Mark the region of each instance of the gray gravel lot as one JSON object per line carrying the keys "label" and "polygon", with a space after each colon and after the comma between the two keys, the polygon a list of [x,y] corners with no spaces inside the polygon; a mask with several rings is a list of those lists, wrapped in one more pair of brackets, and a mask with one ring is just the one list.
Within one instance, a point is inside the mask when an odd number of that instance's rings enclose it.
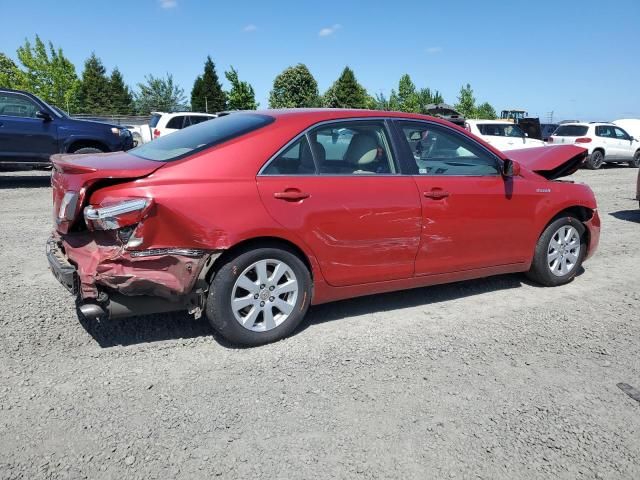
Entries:
{"label": "gray gravel lot", "polygon": [[542,478],[640,478],[640,405],[615,386],[622,381],[640,389],[640,212],[633,196],[637,170],[621,167],[578,172],[574,179],[590,183],[598,198],[603,225],[600,250],[573,284],[553,289],[539,288],[514,275],[369,297],[314,307],[304,327],[293,338],[257,349],[233,349],[214,336],[205,320],[194,320],[186,315],[163,315],[81,325],[75,314],[71,297],[49,273],[43,247],[52,225],[51,196],[47,173],[0,173],[0,421],[0,479],[113,478],[366,478]]}

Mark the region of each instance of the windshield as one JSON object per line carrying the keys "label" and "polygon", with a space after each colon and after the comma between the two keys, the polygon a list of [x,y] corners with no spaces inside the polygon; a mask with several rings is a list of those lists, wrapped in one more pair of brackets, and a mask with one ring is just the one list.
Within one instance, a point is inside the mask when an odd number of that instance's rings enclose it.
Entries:
{"label": "windshield", "polygon": [[266,115],[245,113],[234,113],[195,125],[159,138],[127,152],[141,158],[157,161],[173,161],[240,136],[260,128],[273,122],[274,118]]}
{"label": "windshield", "polygon": [[495,124],[478,124],[478,129],[482,135],[492,136],[515,137],[525,137],[524,133],[519,127],[515,125],[510,123],[500,124]]}
{"label": "windshield", "polygon": [[152,114],[149,121],[149,127],[154,128],[156,127],[161,117],[161,114]]}
{"label": "windshield", "polygon": [[576,125],[560,125],[557,129],[553,134],[554,136],[571,137],[577,137],[586,135],[588,130],[588,126]]}

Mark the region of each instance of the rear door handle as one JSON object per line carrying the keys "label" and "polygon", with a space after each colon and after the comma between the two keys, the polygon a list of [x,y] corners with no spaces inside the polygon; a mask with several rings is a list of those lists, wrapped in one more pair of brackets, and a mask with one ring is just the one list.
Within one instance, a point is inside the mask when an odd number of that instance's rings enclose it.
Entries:
{"label": "rear door handle", "polygon": [[276,192],[273,194],[274,198],[283,200],[288,201],[298,201],[303,200],[310,197],[310,193],[303,192],[297,189],[288,189],[282,192]]}
{"label": "rear door handle", "polygon": [[433,199],[437,200],[449,197],[449,192],[439,189],[433,189],[433,190],[425,192],[423,193],[424,197]]}

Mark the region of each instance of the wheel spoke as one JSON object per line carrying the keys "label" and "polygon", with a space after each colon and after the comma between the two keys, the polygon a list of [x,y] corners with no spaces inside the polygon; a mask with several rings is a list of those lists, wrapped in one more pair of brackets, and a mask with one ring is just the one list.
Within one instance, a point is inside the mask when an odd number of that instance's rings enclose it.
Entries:
{"label": "wheel spoke", "polygon": [[578,258],[578,257],[577,253],[569,252],[567,252],[564,256],[570,260],[572,264],[575,264],[577,262]]}
{"label": "wheel spoke", "polygon": [[262,285],[266,284],[268,280],[267,269],[267,263],[266,259],[261,261],[257,262],[255,267],[258,280],[258,282]]}
{"label": "wheel spoke", "polygon": [[274,301],[274,305],[283,313],[287,315],[290,314],[293,309],[293,305],[290,304],[283,300],[279,298],[278,298]]}
{"label": "wheel spoke", "polygon": [[557,259],[560,254],[558,250],[555,250],[553,253],[549,253],[547,257],[549,262],[550,262],[553,260]]}
{"label": "wheel spoke", "polygon": [[232,301],[232,306],[234,310],[234,311],[238,311],[250,305],[255,305],[256,301],[253,296],[254,295],[248,295],[248,296],[237,298]]}
{"label": "wheel spoke", "polygon": [[295,280],[290,280],[285,283],[276,287],[274,291],[274,296],[278,296],[285,293],[292,292],[296,291],[298,288],[297,281]]}
{"label": "wheel spoke", "polygon": [[257,318],[260,312],[260,309],[256,306],[254,306],[247,316],[245,316],[242,320],[242,324],[247,328],[251,328],[254,326],[256,318]]}
{"label": "wheel spoke", "polygon": [[280,263],[278,263],[275,268],[269,280],[273,285],[277,285],[277,284],[282,277],[284,275],[287,273],[288,269],[284,264]]}
{"label": "wheel spoke", "polygon": [[253,294],[255,294],[259,292],[259,286],[244,275],[243,275],[237,279],[236,285],[252,293]]}
{"label": "wheel spoke", "polygon": [[272,305],[269,305],[263,310],[264,326],[266,330],[270,330],[276,327],[276,324],[273,315]]}

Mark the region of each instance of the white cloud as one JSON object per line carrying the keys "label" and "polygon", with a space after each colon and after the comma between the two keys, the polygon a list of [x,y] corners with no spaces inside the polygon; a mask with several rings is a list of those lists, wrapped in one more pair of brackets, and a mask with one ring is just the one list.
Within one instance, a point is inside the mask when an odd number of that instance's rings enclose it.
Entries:
{"label": "white cloud", "polygon": [[338,30],[342,28],[343,27],[339,24],[334,24],[333,26],[329,27],[322,28],[319,32],[319,37],[324,37],[329,36],[333,34]]}
{"label": "white cloud", "polygon": [[160,3],[161,8],[165,9],[169,9],[177,7],[177,0],[159,0],[159,5]]}
{"label": "white cloud", "polygon": [[426,52],[429,54],[434,54],[441,53],[443,50],[443,48],[438,46],[434,46],[426,49]]}
{"label": "white cloud", "polygon": [[244,32],[253,32],[259,29],[258,28],[256,25],[252,24],[247,24],[243,29]]}

